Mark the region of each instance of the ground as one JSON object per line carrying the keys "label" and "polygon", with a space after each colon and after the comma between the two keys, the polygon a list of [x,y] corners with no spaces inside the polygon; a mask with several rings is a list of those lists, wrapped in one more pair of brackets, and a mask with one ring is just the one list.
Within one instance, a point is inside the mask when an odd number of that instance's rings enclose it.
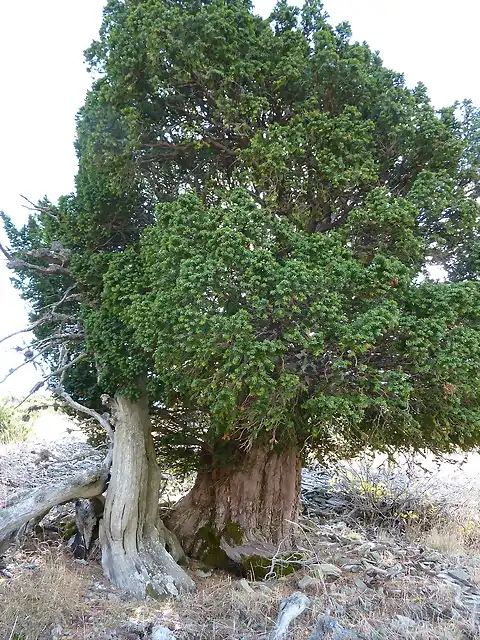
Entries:
{"label": "ground", "polygon": [[[0,640],[70,639],[75,640],[105,640],[149,638],[156,624],[169,628],[177,640],[248,640],[268,638],[278,614],[280,602],[294,592],[303,591],[309,598],[309,607],[290,625],[289,640],[307,639],[320,618],[329,615],[331,631],[322,631],[316,638],[387,640],[398,638],[461,640],[480,638],[480,528],[478,521],[480,491],[478,459],[471,456],[466,467],[443,465],[428,474],[402,461],[402,466],[388,469],[364,460],[330,472],[316,468],[304,472],[302,494],[304,511],[298,527],[300,558],[297,572],[281,578],[282,568],[275,560],[265,582],[242,580],[191,562],[188,570],[197,584],[197,593],[167,602],[131,602],[104,580],[97,557],[85,564],[75,561],[59,536],[31,538],[6,556],[0,575]],[[95,454],[79,435],[58,427],[53,435],[38,427],[30,442],[0,446],[0,498],[21,489],[48,482],[92,463]],[[66,516],[71,507],[65,506],[56,516]]]}

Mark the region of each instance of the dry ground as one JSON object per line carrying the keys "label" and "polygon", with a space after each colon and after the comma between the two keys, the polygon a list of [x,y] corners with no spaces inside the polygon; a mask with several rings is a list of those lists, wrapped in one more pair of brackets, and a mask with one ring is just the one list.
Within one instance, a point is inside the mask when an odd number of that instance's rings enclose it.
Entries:
{"label": "dry ground", "polygon": [[[266,640],[276,618],[281,600],[299,589],[310,597],[309,608],[291,624],[288,640],[307,639],[319,618],[327,614],[337,621],[337,632],[316,637],[346,639],[391,640],[396,638],[462,640],[480,638],[480,493],[473,463],[469,474],[452,467],[450,476],[445,469],[429,474],[405,474],[406,460],[400,469],[378,471],[370,462],[351,465],[332,476],[312,473],[306,479],[303,514],[298,530],[302,560],[300,569],[288,577],[278,578],[278,566],[273,562],[270,579],[262,583],[244,583],[222,572],[211,572],[195,562],[188,568],[197,584],[196,594],[165,602],[131,602],[104,579],[97,559],[85,564],[75,562],[60,539],[31,539],[5,559],[6,566],[0,573],[0,640],[38,640],[68,638],[72,640],[105,640],[149,638],[152,626],[160,624],[170,628],[177,640]],[[84,464],[85,445],[77,440],[70,445],[63,437],[46,448],[56,457],[44,457],[45,442],[34,442],[0,449],[0,483],[3,493],[9,493],[22,485],[31,487]],[[71,463],[61,463],[71,452],[79,456]]]}

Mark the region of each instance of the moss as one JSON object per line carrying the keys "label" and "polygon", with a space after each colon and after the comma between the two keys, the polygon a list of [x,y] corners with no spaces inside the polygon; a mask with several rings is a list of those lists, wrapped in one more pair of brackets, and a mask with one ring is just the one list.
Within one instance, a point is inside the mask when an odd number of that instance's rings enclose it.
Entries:
{"label": "moss", "polygon": [[62,530],[62,536],[65,541],[67,541],[73,536],[77,533],[77,528],[75,520],[63,521],[58,524]]}
{"label": "moss", "polygon": [[158,592],[153,586],[151,582],[146,583],[145,591],[146,595],[151,598],[155,600],[160,600],[165,599],[165,595]]}
{"label": "moss", "polygon": [[[245,574],[252,580],[263,580],[270,572],[272,564],[272,559],[266,556],[258,555],[251,555],[242,557],[242,563]],[[287,553],[278,557],[275,562],[274,572],[277,577],[282,577],[290,575],[299,569],[299,562],[302,558],[302,554],[298,553]]]}
{"label": "moss", "polygon": [[198,549],[198,556],[200,560],[213,567],[228,570],[229,568],[229,559],[225,552],[220,548],[221,534],[218,534],[213,527],[206,525],[196,533],[195,545]]}
{"label": "moss", "polygon": [[235,567],[228,555],[221,548],[221,543],[222,537],[230,546],[237,546],[242,544],[244,539],[244,534],[242,529],[237,523],[229,522],[220,533],[212,526],[206,525],[199,530],[196,535],[195,544],[198,550],[198,558],[210,566],[228,571],[235,570]]}
{"label": "moss", "polygon": [[228,544],[233,545],[241,545],[244,540],[244,533],[242,529],[238,524],[233,522],[227,523],[222,532],[221,537],[224,537]]}

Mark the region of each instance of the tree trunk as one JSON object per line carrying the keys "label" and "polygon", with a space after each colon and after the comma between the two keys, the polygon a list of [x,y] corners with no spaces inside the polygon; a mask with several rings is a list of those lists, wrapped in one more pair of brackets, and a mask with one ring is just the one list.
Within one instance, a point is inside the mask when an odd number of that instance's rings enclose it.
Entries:
{"label": "tree trunk", "polygon": [[30,489],[24,490],[8,498],[0,511],[0,550],[4,550],[21,529],[30,521],[34,520],[39,521],[55,506],[66,503],[79,498],[90,498],[100,495],[105,489],[108,476],[108,469],[101,467],[83,471],[72,478],[66,480],[55,486],[43,486],[36,489]]}
{"label": "tree trunk", "polygon": [[292,548],[295,536],[295,524],[298,514],[301,462],[297,450],[293,448],[280,452],[263,448],[253,448],[245,453],[241,465],[217,468],[199,473],[191,491],[178,502],[168,520],[168,525],[179,537],[187,553],[213,565],[228,569],[241,569],[247,556],[270,556],[280,548],[287,551]]}
{"label": "tree trunk", "polygon": [[100,525],[100,536],[103,569],[112,582],[136,598],[143,598],[148,595],[159,598],[178,595],[180,591],[190,591],[194,589],[194,582],[175,561],[182,555],[181,547],[173,534],[166,529],[160,519],[158,510],[160,479],[160,474],[156,459],[152,437],[146,397],[135,403],[122,396],[116,396],[113,408],[115,427],[115,434],[111,477],[107,494],[103,519]]}

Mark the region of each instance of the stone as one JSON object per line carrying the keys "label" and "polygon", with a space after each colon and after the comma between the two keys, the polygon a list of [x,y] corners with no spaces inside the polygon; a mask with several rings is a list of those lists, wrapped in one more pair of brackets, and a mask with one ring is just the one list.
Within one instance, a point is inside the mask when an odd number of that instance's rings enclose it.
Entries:
{"label": "stone", "polygon": [[449,569],[444,572],[446,574],[454,580],[458,582],[466,584],[470,584],[471,580],[467,572],[461,568],[456,568],[454,569]]}
{"label": "stone", "polygon": [[367,584],[360,578],[359,577],[355,577],[354,581],[353,581],[357,591],[362,592],[366,591],[368,588]]}
{"label": "stone", "polygon": [[300,579],[297,583],[298,588],[303,591],[316,588],[323,586],[321,581],[312,577],[307,575]]}
{"label": "stone", "polygon": [[415,621],[411,618],[410,617],[398,614],[397,616],[396,614],[396,620],[403,626],[407,628],[410,628],[416,626],[416,625]]}
{"label": "stone", "polygon": [[344,566],[342,567],[344,571],[349,572],[355,573],[361,571],[361,566],[357,564],[350,564],[346,565],[342,565]]}
{"label": "stone", "polygon": [[199,577],[203,578],[207,578],[211,576],[213,572],[210,570],[197,569],[195,572],[195,574]]}
{"label": "stone", "polygon": [[176,638],[169,628],[162,625],[155,625],[152,629],[151,636],[151,640],[175,640]]}
{"label": "stone", "polygon": [[332,578],[334,579],[340,577],[342,574],[342,570],[338,567],[332,564],[325,563],[323,564],[318,564],[314,565],[314,570],[316,575],[320,578]]}
{"label": "stone", "polygon": [[249,594],[253,594],[254,590],[246,579],[240,579],[237,584],[237,588],[242,591]]}
{"label": "stone", "polygon": [[266,594],[270,594],[272,593],[272,589],[265,584],[260,583],[258,586],[258,590],[262,593]]}

